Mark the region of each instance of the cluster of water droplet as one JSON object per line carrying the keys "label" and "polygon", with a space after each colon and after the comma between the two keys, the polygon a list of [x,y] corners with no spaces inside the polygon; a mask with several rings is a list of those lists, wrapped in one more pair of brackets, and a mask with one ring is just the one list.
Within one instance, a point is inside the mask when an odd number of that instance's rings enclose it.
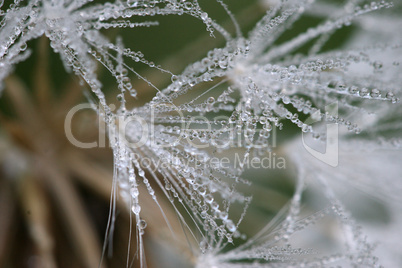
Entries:
{"label": "cluster of water droplet", "polygon": [[[192,228],[181,211],[187,212],[201,234],[200,248],[202,252],[210,252],[224,240],[231,244],[234,238],[242,237],[238,228],[244,214],[236,221],[229,216],[229,209],[237,202],[246,208],[252,200],[235,190],[238,183],[250,184],[241,177],[242,167],[225,167],[210,163],[220,153],[233,147],[241,147],[246,159],[253,148],[260,156],[271,149],[269,141],[274,128],[282,129],[285,120],[294,124],[304,133],[312,133],[314,138],[324,139],[324,134],[317,131],[304,118],[312,118],[314,122],[323,120],[345,126],[349,131],[360,133],[360,127],[345,116],[325,112],[325,104],[339,102],[342,110],[356,111],[362,101],[388,101],[396,104],[399,100],[394,90],[401,86],[385,80],[383,74],[388,65],[369,56],[370,48],[357,51],[319,53],[321,44],[318,40],[309,56],[297,54],[298,49],[307,43],[350,23],[359,16],[374,10],[390,7],[389,3],[381,1],[359,7],[351,3],[352,8],[344,14],[326,21],[283,43],[274,43],[288,27],[299,18],[310,1],[293,2],[278,4],[264,16],[246,38],[241,36],[233,37],[200,8],[198,1],[155,0],[149,1],[131,0],[100,4],[92,6],[83,1],[31,1],[21,8],[18,0],[0,15],[0,82],[12,70],[12,66],[28,57],[27,42],[42,35],[47,35],[54,51],[60,54],[66,68],[82,78],[98,98],[102,108],[99,112],[108,124],[111,147],[113,148],[117,182],[122,197],[127,203],[136,219],[138,235],[142,235],[148,223],[141,218],[140,188],[158,204],[157,192],[162,191],[187,228]],[[125,48],[120,38],[113,44],[98,30],[113,28],[153,27],[158,22],[132,22],[135,16],[169,15],[189,14],[204,23],[211,35],[217,30],[227,41],[226,47],[210,50],[204,58],[186,67],[178,76],[146,59],[141,52]],[[308,250],[294,249],[290,247],[271,246],[273,241],[287,243],[290,236],[323,217],[324,212],[298,221],[300,199],[294,198],[289,214],[271,241],[223,254],[221,261],[246,259],[272,261],[284,261],[295,255],[309,254]],[[350,232],[360,248],[350,261],[357,265],[370,258],[371,250],[340,205],[333,200],[332,210]],[[116,97],[121,106],[115,112],[108,106],[97,73],[97,64],[102,65],[116,81],[119,92]],[[139,108],[126,108],[126,95],[137,98],[137,92],[132,83],[132,75],[144,81],[158,92],[150,102]],[[144,64],[171,76],[171,83],[161,91],[133,68],[129,61]],[[350,71],[357,63],[369,68],[370,72],[363,75]],[[319,258],[317,265],[335,262],[339,256],[334,255],[329,259]],[[217,0],[232,19],[232,15],[222,0]],[[399,63],[395,61],[392,66],[398,69]],[[191,101],[184,100],[187,93]],[[230,116],[220,118],[223,113]],[[132,146],[141,142],[141,146]]]}

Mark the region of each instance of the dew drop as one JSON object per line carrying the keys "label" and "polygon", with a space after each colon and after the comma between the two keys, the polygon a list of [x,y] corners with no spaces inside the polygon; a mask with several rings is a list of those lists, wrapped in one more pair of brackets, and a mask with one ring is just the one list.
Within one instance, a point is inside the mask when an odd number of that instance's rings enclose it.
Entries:
{"label": "dew drop", "polygon": [[376,61],[372,63],[374,64],[373,65],[374,69],[378,71],[382,69],[383,65],[384,64],[380,61]]}
{"label": "dew drop", "polygon": [[137,7],[138,3],[138,1],[136,0],[127,0],[127,2],[126,2],[129,7]]}
{"label": "dew drop", "polygon": [[304,132],[305,133],[310,131],[311,130],[311,126],[307,125],[308,124],[303,124],[302,127],[302,132]]}
{"label": "dew drop", "polygon": [[141,207],[138,203],[134,203],[132,206],[132,210],[135,215],[139,215],[140,211],[141,211]]}
{"label": "dew drop", "polygon": [[122,101],[124,100],[123,94],[118,94],[116,98],[117,98],[117,100],[121,102]]}
{"label": "dew drop", "polygon": [[392,92],[388,92],[386,95],[386,98],[390,100],[394,97],[394,94]]}
{"label": "dew drop", "polygon": [[349,89],[349,93],[352,94],[356,94],[358,92],[358,88],[355,86],[351,86]]}
{"label": "dew drop", "polygon": [[141,220],[137,223],[137,226],[140,230],[144,230],[147,226],[147,224],[145,220]]}
{"label": "dew drop", "polygon": [[213,97],[209,97],[207,101],[209,104],[213,104],[215,102],[215,98]]}
{"label": "dew drop", "polygon": [[285,104],[289,104],[290,102],[290,98],[288,96],[284,96],[283,99],[283,103]]}
{"label": "dew drop", "polygon": [[376,98],[380,96],[381,95],[379,90],[377,89],[372,89],[371,94],[370,92],[370,96],[373,98]]}
{"label": "dew drop", "polygon": [[370,91],[366,88],[362,88],[359,93],[360,96],[366,96],[369,92]]}
{"label": "dew drop", "polygon": [[27,47],[27,45],[28,44],[24,43],[20,46],[20,51],[25,51]]}
{"label": "dew drop", "polygon": [[229,220],[226,222],[226,226],[229,231],[233,233],[234,232],[236,231],[236,227],[234,223],[233,224],[232,220]]}
{"label": "dew drop", "polygon": [[204,13],[201,13],[201,19],[204,21],[206,21],[208,17],[208,14],[206,12],[202,12]]}

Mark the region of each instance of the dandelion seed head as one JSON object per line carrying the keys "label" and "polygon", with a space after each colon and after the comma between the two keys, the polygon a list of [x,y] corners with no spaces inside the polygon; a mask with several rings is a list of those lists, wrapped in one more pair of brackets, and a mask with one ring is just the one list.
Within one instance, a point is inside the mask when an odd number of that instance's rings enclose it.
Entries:
{"label": "dandelion seed head", "polygon": [[[349,263],[354,266],[365,265],[377,266],[377,259],[372,255],[373,247],[366,239],[340,199],[331,181],[354,179],[351,183],[358,188],[380,188],[383,196],[397,194],[377,181],[382,174],[379,169],[365,169],[364,164],[375,166],[376,160],[366,158],[358,154],[345,154],[337,173],[312,157],[307,157],[307,150],[287,137],[296,134],[284,131],[293,124],[301,136],[313,138],[322,146],[324,141],[335,142],[321,127],[329,125],[341,126],[340,139],[345,142],[347,148],[356,148],[360,142],[349,138],[356,134],[371,138],[383,130],[391,132],[398,128],[398,124],[391,129],[386,124],[390,111],[398,111],[401,78],[399,63],[400,45],[376,45],[334,50],[324,48],[338,29],[351,26],[362,17],[393,6],[385,1],[375,1],[369,4],[359,1],[348,1],[315,25],[282,40],[283,35],[305,15],[314,5],[313,1],[264,1],[270,8],[245,37],[241,32],[237,20],[223,1],[216,0],[235,27],[234,34],[218,23],[195,1],[160,0],[156,1],[117,1],[113,3],[91,4],[86,1],[42,1],[16,2],[4,13],[0,26],[0,82],[11,73],[15,65],[30,56],[28,42],[44,35],[49,39],[51,48],[59,54],[66,70],[80,77],[100,104],[99,114],[106,123],[114,158],[114,185],[134,217],[141,263],[144,267],[143,235],[148,224],[142,199],[146,196],[155,203],[170,229],[170,223],[162,207],[162,202],[168,203],[181,224],[189,244],[198,245],[196,267],[231,267],[234,263],[241,267],[264,267],[274,262],[278,267],[303,265],[307,267]],[[219,161],[230,155],[246,160],[255,155],[260,157],[275,149],[269,138],[275,135],[278,128],[288,143],[280,147],[296,164],[295,189],[285,212],[279,213],[280,218],[244,243],[226,251],[226,247],[242,237],[241,225],[252,199],[237,189],[251,183],[241,176],[245,168],[234,165],[229,157],[225,167]],[[222,47],[212,49],[201,59],[190,64],[178,75],[147,59],[142,52],[126,47],[121,36],[111,40],[103,32],[111,28],[131,28],[157,26],[157,21],[134,22],[136,17],[152,18],[158,15],[189,15],[205,25],[210,35],[221,35],[226,41]],[[337,242],[347,247],[340,253],[312,258],[308,249],[300,249],[292,245],[294,235],[330,213],[344,237]],[[305,218],[301,217],[304,190],[310,182],[322,190],[329,208],[322,208],[324,212]],[[110,108],[98,71],[102,67],[115,81],[117,109]],[[171,78],[166,87],[160,88],[136,69],[137,63]],[[140,96],[136,80],[142,81],[155,94],[151,101],[134,107],[129,104]],[[400,149],[397,139],[393,142],[376,139],[360,146]],[[399,176],[394,159],[388,153],[384,156],[393,175]],[[371,117],[374,112],[382,120]],[[391,177],[388,183],[396,188]],[[311,14],[321,14],[312,8]],[[384,57],[384,51],[393,51]]]}

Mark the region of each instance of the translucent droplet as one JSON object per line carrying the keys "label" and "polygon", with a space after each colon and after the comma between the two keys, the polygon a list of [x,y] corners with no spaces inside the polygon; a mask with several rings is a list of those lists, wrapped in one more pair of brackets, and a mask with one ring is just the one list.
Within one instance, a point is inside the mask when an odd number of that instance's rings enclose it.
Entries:
{"label": "translucent droplet", "polygon": [[174,84],[174,82],[178,81],[178,76],[174,75],[171,76],[171,80]]}
{"label": "translucent droplet", "polygon": [[141,207],[138,203],[134,203],[132,206],[132,210],[135,215],[139,215],[140,211],[141,211]]}
{"label": "translucent droplet", "polygon": [[207,241],[203,240],[202,240],[199,245],[201,251],[204,252],[207,250],[208,246],[208,245]]}
{"label": "translucent droplet", "polygon": [[392,103],[396,103],[398,102],[398,98],[395,96],[393,92],[388,92],[386,95],[386,97],[389,101],[390,99]]}
{"label": "translucent droplet", "polygon": [[373,61],[373,66],[376,71],[377,69],[377,71],[382,69],[383,65],[384,64],[380,61],[375,61],[374,63]]}
{"label": "translucent droplet", "polygon": [[219,217],[223,220],[227,220],[228,216],[228,213],[226,211],[222,211],[219,215]]}
{"label": "translucent droplet", "polygon": [[139,193],[138,188],[136,187],[132,188],[131,187],[130,193],[131,191],[131,196],[134,198],[138,197]]}
{"label": "translucent droplet", "polygon": [[270,132],[268,130],[264,129],[262,129],[259,134],[262,138],[269,138],[270,136]]}
{"label": "translucent droplet", "polygon": [[302,132],[304,132],[305,133],[310,131],[311,128],[312,127],[306,124],[303,124],[302,127]]}
{"label": "translucent droplet", "polygon": [[202,186],[198,188],[198,192],[203,196],[204,196],[206,192],[206,188]]}
{"label": "translucent droplet", "polygon": [[123,94],[118,94],[116,98],[117,98],[117,100],[121,102],[122,101],[124,100]]}
{"label": "translucent droplet", "polygon": [[[27,47],[27,45],[28,44],[24,43],[20,46],[20,51],[25,51]],[[0,5],[1,7],[1,3]]]}
{"label": "translucent droplet", "polygon": [[138,1],[136,0],[127,0],[127,2],[126,2],[129,7],[137,7],[138,5]]}
{"label": "translucent droplet", "polygon": [[169,191],[170,190],[172,189],[172,185],[170,183],[166,183],[165,188],[165,189]]}
{"label": "translucent droplet", "polygon": [[362,88],[359,93],[360,96],[366,96],[369,92],[370,91],[366,88]]}
{"label": "translucent droplet", "polygon": [[234,223],[232,222],[234,221],[229,220],[226,222],[226,226],[229,231],[233,233],[234,232],[236,231],[236,227]]}
{"label": "translucent droplet", "polygon": [[355,86],[351,86],[349,89],[349,93],[354,94],[356,94],[358,92],[358,88]]}
{"label": "translucent droplet", "polygon": [[219,67],[223,69],[226,69],[228,64],[227,60],[220,60],[218,63]]}
{"label": "translucent droplet", "polygon": [[141,220],[137,223],[137,226],[140,230],[144,230],[147,226],[147,224],[145,220]]}
{"label": "translucent droplet", "polygon": [[392,100],[392,99],[394,96],[395,95],[391,92],[389,92],[386,94],[386,98],[390,100]]}
{"label": "translucent droplet", "polygon": [[213,198],[211,194],[206,194],[204,197],[205,202],[209,203],[210,205],[212,203],[214,199]]}
{"label": "translucent droplet", "polygon": [[206,21],[208,17],[208,14],[206,12],[202,12],[204,13],[201,13],[201,19],[204,21]]}
{"label": "translucent droplet", "polygon": [[121,71],[121,73],[123,76],[127,76],[128,72],[129,71],[125,68],[124,67]]}
{"label": "translucent droplet", "polygon": [[381,95],[379,90],[377,89],[373,89],[370,94],[371,97],[376,98],[380,96]]}
{"label": "translucent droplet", "polygon": [[290,98],[288,96],[284,96],[282,99],[284,104],[289,104],[290,102]]}

